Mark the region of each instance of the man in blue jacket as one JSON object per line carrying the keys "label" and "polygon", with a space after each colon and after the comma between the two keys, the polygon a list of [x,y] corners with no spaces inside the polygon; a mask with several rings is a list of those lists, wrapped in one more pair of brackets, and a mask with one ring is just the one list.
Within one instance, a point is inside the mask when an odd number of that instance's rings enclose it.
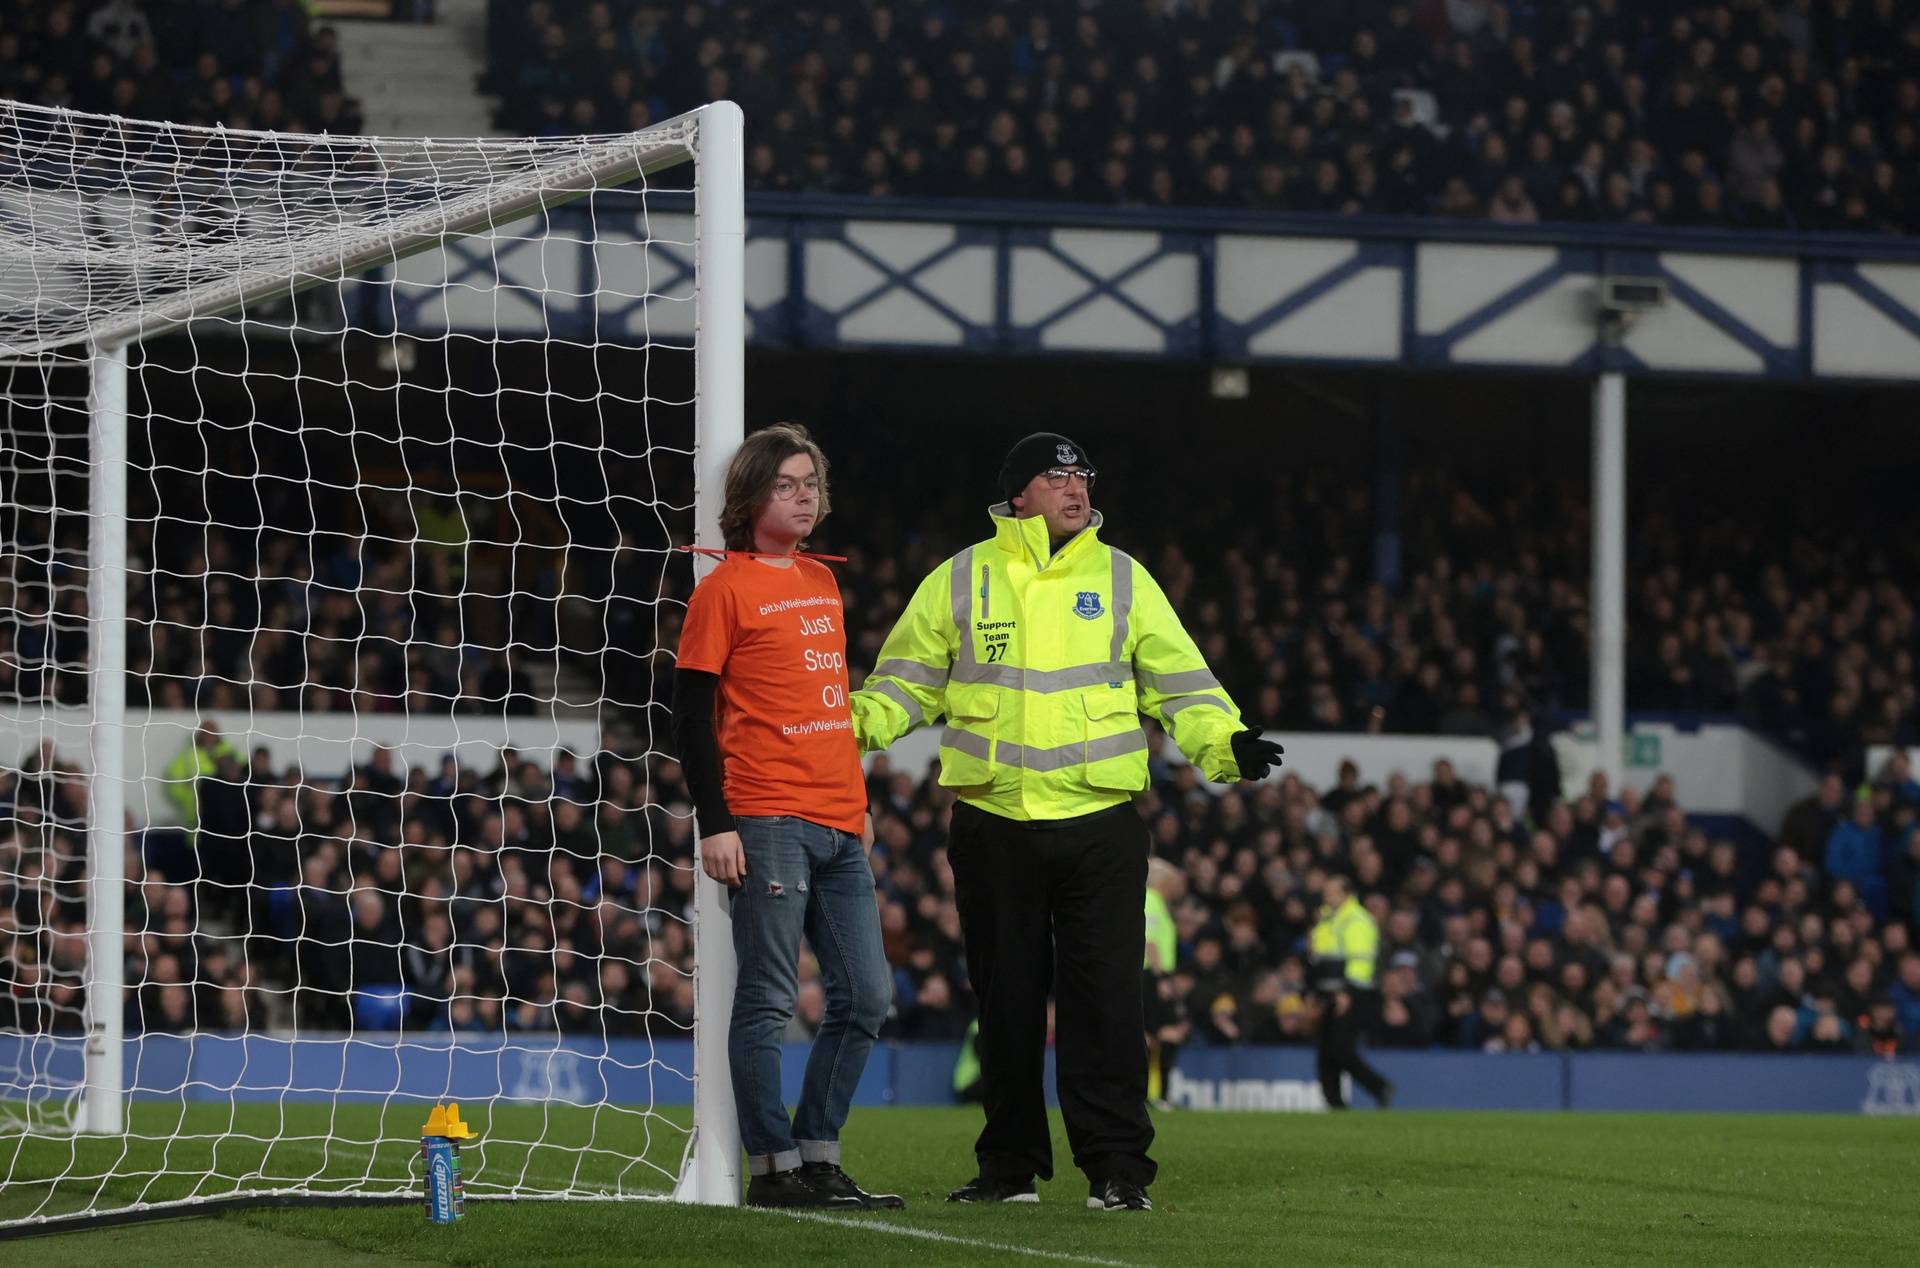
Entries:
{"label": "man in blue jacket", "polygon": [[1853,883],[1877,920],[1885,920],[1887,908],[1887,891],[1881,872],[1883,837],[1876,820],[1872,794],[1864,791],[1856,797],[1851,818],[1836,825],[1829,834],[1824,855],[1824,868],[1830,879],[1846,879]]}
{"label": "man in blue jacket", "polygon": [[1902,1038],[1903,1045],[1910,1051],[1920,1051],[1920,953],[1909,951],[1900,961],[1897,980],[1891,985],[1888,995],[1896,1010],[1896,1024]]}

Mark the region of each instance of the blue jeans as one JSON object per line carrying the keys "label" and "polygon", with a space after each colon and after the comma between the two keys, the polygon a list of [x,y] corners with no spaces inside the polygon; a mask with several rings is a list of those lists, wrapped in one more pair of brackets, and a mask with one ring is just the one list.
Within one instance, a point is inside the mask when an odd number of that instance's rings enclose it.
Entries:
{"label": "blue jeans", "polygon": [[[729,1058],[741,1133],[752,1176],[790,1169],[804,1162],[840,1163],[839,1136],[854,1092],[891,1002],[891,976],[885,957],[875,900],[875,881],[859,837],[793,816],[737,818],[747,863],[745,882],[731,897],[731,916],[738,971],[729,1039]],[[826,1008],[805,1071],[798,1107],[789,1121],[781,1091],[781,1041],[797,1002],[800,940],[803,932],[819,964]]]}

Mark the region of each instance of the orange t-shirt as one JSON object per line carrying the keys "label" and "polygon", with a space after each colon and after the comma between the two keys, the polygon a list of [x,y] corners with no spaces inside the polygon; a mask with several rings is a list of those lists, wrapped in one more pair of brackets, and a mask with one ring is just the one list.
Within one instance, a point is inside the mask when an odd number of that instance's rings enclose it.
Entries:
{"label": "orange t-shirt", "polygon": [[790,815],[856,834],[862,832],[868,799],[851,722],[842,599],[832,572],[815,561],[796,557],[791,567],[778,567],[745,556],[729,556],[697,585],[689,601],[677,658],[679,667],[720,676],[716,718],[728,809],[735,815]]}

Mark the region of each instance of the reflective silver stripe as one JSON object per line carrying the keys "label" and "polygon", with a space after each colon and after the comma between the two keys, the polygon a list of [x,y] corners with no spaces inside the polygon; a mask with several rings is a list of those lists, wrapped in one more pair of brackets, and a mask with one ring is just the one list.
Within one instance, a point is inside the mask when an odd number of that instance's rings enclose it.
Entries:
{"label": "reflective silver stripe", "polygon": [[901,705],[908,715],[912,725],[916,727],[924,724],[926,720],[922,707],[896,682],[882,681],[873,685],[872,689],[875,693],[886,697]]}
{"label": "reflective silver stripe", "polygon": [[949,681],[955,684],[985,684],[1017,689],[1022,686],[1022,669],[1010,665],[975,662],[956,666]]}
{"label": "reflective silver stripe", "polygon": [[884,661],[875,666],[870,677],[891,677],[906,682],[937,689],[946,686],[949,675],[947,668],[896,658]]}
{"label": "reflective silver stripe", "polygon": [[941,749],[949,748],[984,761],[989,758],[992,742],[990,737],[949,725],[942,730]]}
{"label": "reflective silver stripe", "polygon": [[971,627],[971,563],[973,548],[969,547],[959,552],[951,561],[950,589],[952,616],[958,638],[958,652],[955,665],[971,665],[975,659]]}
{"label": "reflective silver stripe", "polygon": [[1220,709],[1230,711],[1231,706],[1224,697],[1209,694],[1174,697],[1167,699],[1163,704],[1161,710],[1162,716],[1169,720],[1178,712],[1197,705],[1211,705]]}
{"label": "reflective silver stripe", "polygon": [[990,751],[996,764],[1018,767],[1038,773],[1047,773],[1082,764],[1115,758],[1147,750],[1147,737],[1139,728],[1091,740],[1043,749],[1001,740],[995,747],[988,737],[950,726],[942,732],[941,746],[987,761]]}
{"label": "reflective silver stripe", "polygon": [[1045,693],[1088,687],[1103,684],[1124,684],[1130,674],[1126,665],[1116,662],[1088,664],[1044,671],[1028,670],[1025,685],[1027,690]]}
{"label": "reflective silver stripe", "polygon": [[1133,562],[1130,556],[1119,550],[1110,548],[1111,562],[1111,603],[1113,620],[1110,659],[1115,662],[1126,662],[1126,648],[1129,631],[1130,610],[1133,594]]}
{"label": "reflective silver stripe", "polygon": [[1137,675],[1142,685],[1169,695],[1186,695],[1204,691],[1221,689],[1221,684],[1211,670],[1204,667],[1200,669],[1161,674],[1142,671]]}
{"label": "reflective silver stripe", "polygon": [[[1147,740],[1144,731],[1136,729],[1087,741],[1048,749],[1002,744],[996,758],[999,762],[1039,773],[1047,773],[1086,763],[1091,763],[1147,750]],[[1009,755],[1008,748],[1016,751]]]}
{"label": "reflective silver stripe", "polygon": [[1130,673],[1124,664],[1103,662],[1068,667],[1055,670],[1024,670],[1014,665],[976,663],[953,670],[950,682],[968,684],[988,684],[1046,694],[1110,683],[1125,683]]}
{"label": "reflective silver stripe", "polygon": [[1148,746],[1147,736],[1143,730],[1136,727],[1131,730],[1090,740],[1086,744],[1086,757],[1089,762],[1099,761],[1145,751]]}

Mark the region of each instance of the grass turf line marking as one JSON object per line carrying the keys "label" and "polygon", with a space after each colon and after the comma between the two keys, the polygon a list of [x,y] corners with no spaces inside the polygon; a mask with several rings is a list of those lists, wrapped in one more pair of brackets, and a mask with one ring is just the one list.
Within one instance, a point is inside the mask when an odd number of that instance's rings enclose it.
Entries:
{"label": "grass turf line marking", "polygon": [[964,1237],[916,1227],[846,1216],[836,1216],[822,1213],[742,1206],[739,1210],[843,1227],[889,1233],[946,1244],[970,1247],[1070,1263],[1097,1265],[1101,1268],[1133,1268],[1123,1261]]}

